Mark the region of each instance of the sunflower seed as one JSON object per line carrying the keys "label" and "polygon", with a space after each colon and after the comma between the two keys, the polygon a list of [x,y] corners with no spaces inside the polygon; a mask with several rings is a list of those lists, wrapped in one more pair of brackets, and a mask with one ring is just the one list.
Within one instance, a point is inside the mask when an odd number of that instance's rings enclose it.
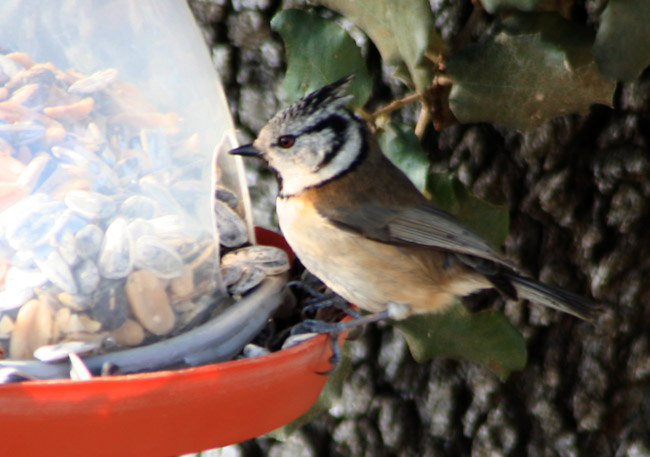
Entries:
{"label": "sunflower seed", "polygon": [[111,279],[117,279],[126,277],[132,270],[134,265],[133,242],[131,235],[128,229],[128,224],[124,218],[117,217],[109,226],[104,235],[98,263],[99,270],[103,277]]}
{"label": "sunflower seed", "polygon": [[33,354],[35,358],[41,361],[49,363],[61,361],[67,359],[70,353],[75,353],[78,355],[88,354],[97,350],[102,346],[98,343],[93,341],[67,341],[51,345],[42,346],[36,349]]}
{"label": "sunflower seed", "polygon": [[56,248],[49,245],[42,245],[34,251],[36,264],[43,274],[54,284],[63,290],[74,295],[79,291],[74,277],[67,263]]}
{"label": "sunflower seed", "polygon": [[236,212],[223,202],[215,200],[216,223],[220,240],[220,244],[226,247],[237,247],[242,245],[248,241],[248,235],[245,223]]}
{"label": "sunflower seed", "polygon": [[183,261],[179,255],[159,238],[155,236],[141,236],[135,245],[135,266],[142,269],[154,272],[159,278],[166,279],[171,279],[182,275],[184,268]]}
{"label": "sunflower seed", "polygon": [[98,225],[90,224],[79,230],[75,235],[75,245],[77,253],[81,258],[86,259],[94,260],[101,249],[101,244],[104,236],[104,232]]}
{"label": "sunflower seed", "polygon": [[87,77],[80,79],[68,87],[68,92],[72,94],[83,95],[91,94],[107,88],[116,80],[118,74],[117,69],[109,69],[98,71]]}
{"label": "sunflower seed", "polygon": [[78,190],[68,192],[65,198],[66,205],[72,210],[92,220],[104,219],[113,215],[116,211],[116,206],[112,199],[98,192]]}
{"label": "sunflower seed", "polygon": [[255,245],[235,250],[224,255],[221,261],[222,266],[226,267],[234,265],[242,265],[246,268],[248,267],[258,269],[269,275],[279,274],[288,271],[290,266],[287,254],[284,250],[270,246]]}
{"label": "sunflower seed", "polygon": [[73,353],[69,353],[68,356],[71,365],[70,372],[70,378],[73,380],[88,380],[92,379],[92,375],[90,371],[81,358],[77,354]]}

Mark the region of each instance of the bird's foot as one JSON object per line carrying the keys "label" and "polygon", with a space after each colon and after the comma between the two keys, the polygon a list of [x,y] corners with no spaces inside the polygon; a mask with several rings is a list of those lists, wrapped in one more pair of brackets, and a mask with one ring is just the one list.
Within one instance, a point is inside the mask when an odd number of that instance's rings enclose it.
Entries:
{"label": "bird's foot", "polygon": [[302,281],[292,281],[287,285],[301,290],[313,298],[304,301],[303,313],[308,314],[312,314],[321,309],[332,307],[341,311],[355,319],[361,317],[359,313],[343,298],[336,294],[331,292],[322,292],[309,285]]}
{"label": "bird's foot", "polygon": [[294,335],[304,333],[311,333],[326,334],[330,335],[330,342],[332,353],[329,361],[334,366],[325,372],[321,372],[318,374],[329,374],[336,368],[341,359],[341,350],[338,343],[338,337],[341,332],[347,331],[361,327],[391,317],[388,309],[378,313],[362,316],[345,321],[332,323],[313,319],[306,320],[294,326],[289,334]]}

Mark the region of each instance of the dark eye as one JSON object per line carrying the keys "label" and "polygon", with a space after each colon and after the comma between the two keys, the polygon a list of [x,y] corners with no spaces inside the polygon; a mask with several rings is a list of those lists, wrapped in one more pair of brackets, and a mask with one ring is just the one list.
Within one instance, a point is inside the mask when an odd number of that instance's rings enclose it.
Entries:
{"label": "dark eye", "polygon": [[282,148],[287,149],[293,146],[295,142],[295,136],[291,135],[283,135],[278,138],[278,145]]}

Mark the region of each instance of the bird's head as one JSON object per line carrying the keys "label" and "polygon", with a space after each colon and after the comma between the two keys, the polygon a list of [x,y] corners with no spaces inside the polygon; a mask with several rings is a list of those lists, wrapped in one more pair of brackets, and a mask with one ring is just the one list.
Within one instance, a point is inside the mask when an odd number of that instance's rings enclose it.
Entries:
{"label": "bird's head", "polygon": [[263,127],[254,143],[234,149],[230,153],[245,156],[254,156],[263,158],[276,173],[280,182],[282,195],[293,195],[328,181],[348,170],[361,154],[364,147],[364,125],[345,104],[353,97],[347,94],[348,87],[352,78],[348,76],[311,93],[280,111]]}

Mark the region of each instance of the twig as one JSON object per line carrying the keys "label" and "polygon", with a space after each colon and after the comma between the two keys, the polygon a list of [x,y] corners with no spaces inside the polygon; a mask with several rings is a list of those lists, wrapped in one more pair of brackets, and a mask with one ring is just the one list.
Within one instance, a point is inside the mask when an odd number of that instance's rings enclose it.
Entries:
{"label": "twig", "polygon": [[454,83],[453,79],[446,75],[442,74],[439,74],[435,76],[434,81],[434,85],[441,86],[450,86]]}
{"label": "twig", "polygon": [[374,124],[375,119],[379,117],[386,116],[394,111],[403,107],[411,103],[422,100],[422,94],[418,93],[414,93],[406,96],[406,97],[393,101],[384,107],[369,115],[369,121]]}
{"label": "twig", "polygon": [[414,132],[418,139],[422,139],[422,137],[427,127],[431,120],[430,110],[423,104],[422,104],[420,112],[416,126]]}

